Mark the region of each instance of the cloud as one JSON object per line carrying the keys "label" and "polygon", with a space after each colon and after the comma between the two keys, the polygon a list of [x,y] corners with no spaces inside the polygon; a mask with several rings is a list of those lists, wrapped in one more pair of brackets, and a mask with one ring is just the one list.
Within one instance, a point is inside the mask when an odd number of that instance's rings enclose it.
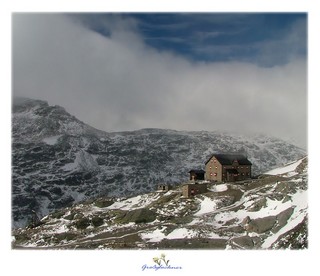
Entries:
{"label": "cloud", "polygon": [[97,128],[109,131],[130,130],[148,127],[169,128],[181,130],[223,130],[253,132],[263,132],[278,137],[295,140],[301,147],[306,145],[306,61],[302,59],[292,59],[285,65],[266,68],[253,64],[241,62],[194,62],[166,51],[159,51],[146,45],[141,35],[137,32],[135,20],[124,20],[120,17],[115,17],[104,23],[109,35],[102,35],[87,24],[81,23],[70,16],[58,14],[14,14],[13,19],[13,94],[47,100],[52,104],[63,105],[69,112],[85,122]]}

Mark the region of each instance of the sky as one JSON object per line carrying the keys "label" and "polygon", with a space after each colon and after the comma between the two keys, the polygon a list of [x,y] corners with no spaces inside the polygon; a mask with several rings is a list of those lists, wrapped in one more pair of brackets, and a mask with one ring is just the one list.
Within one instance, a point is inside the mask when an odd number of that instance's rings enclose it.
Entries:
{"label": "sky", "polygon": [[262,133],[287,140],[303,148],[307,148],[307,13],[161,13],[12,13],[12,85],[13,95],[40,99],[65,107],[68,112],[92,126],[105,131],[120,131],[147,128],[161,128],[181,130],[227,131],[245,133]]}

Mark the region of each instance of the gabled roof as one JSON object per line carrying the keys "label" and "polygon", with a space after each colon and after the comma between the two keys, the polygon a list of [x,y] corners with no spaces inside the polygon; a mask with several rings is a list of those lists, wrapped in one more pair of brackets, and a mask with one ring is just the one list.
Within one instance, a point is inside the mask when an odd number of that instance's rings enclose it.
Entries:
{"label": "gabled roof", "polygon": [[205,165],[206,164],[214,157],[216,158],[221,165],[232,165],[235,160],[237,160],[239,165],[252,165],[252,164],[244,155],[238,154],[214,154],[206,161]]}
{"label": "gabled roof", "polygon": [[203,174],[206,172],[204,170],[200,169],[201,170],[197,169],[193,169],[189,171],[189,173],[193,172],[197,174]]}

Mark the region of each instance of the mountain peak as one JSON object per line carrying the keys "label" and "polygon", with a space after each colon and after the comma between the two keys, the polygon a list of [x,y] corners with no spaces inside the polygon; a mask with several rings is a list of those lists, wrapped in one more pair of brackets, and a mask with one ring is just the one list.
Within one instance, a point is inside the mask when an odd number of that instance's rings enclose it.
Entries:
{"label": "mountain peak", "polygon": [[279,139],[264,137],[257,138],[233,135],[216,132],[191,132],[160,129],[151,129],[136,131],[126,132],[108,133],[97,130],[82,122],[58,106],[51,106],[43,101],[27,99],[20,99],[14,103],[17,108],[13,110],[12,119],[12,172],[13,226],[17,227],[25,225],[32,214],[32,210],[43,216],[55,210],[83,200],[103,196],[123,196],[134,195],[154,191],[159,183],[175,185],[189,179],[188,171],[195,168],[203,169],[208,156],[215,152],[223,152],[227,153],[243,151],[252,163],[252,174],[257,175],[286,163],[291,162],[305,156],[305,152],[298,148]]}

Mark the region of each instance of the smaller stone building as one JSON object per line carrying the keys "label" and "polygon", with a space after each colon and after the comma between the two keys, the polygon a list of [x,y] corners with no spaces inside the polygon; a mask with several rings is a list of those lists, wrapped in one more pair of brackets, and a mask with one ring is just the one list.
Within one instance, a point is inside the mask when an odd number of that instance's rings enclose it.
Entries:
{"label": "smaller stone building", "polygon": [[204,180],[205,178],[205,171],[200,169],[201,170],[197,169],[193,169],[189,171],[190,176],[190,180],[196,181],[197,180]]}
{"label": "smaller stone building", "polygon": [[188,198],[193,197],[195,195],[205,193],[208,191],[207,186],[206,184],[186,184],[182,186],[182,196]]}
{"label": "smaller stone building", "polygon": [[167,192],[168,191],[171,189],[171,186],[166,184],[159,184],[157,187],[157,191]]}

